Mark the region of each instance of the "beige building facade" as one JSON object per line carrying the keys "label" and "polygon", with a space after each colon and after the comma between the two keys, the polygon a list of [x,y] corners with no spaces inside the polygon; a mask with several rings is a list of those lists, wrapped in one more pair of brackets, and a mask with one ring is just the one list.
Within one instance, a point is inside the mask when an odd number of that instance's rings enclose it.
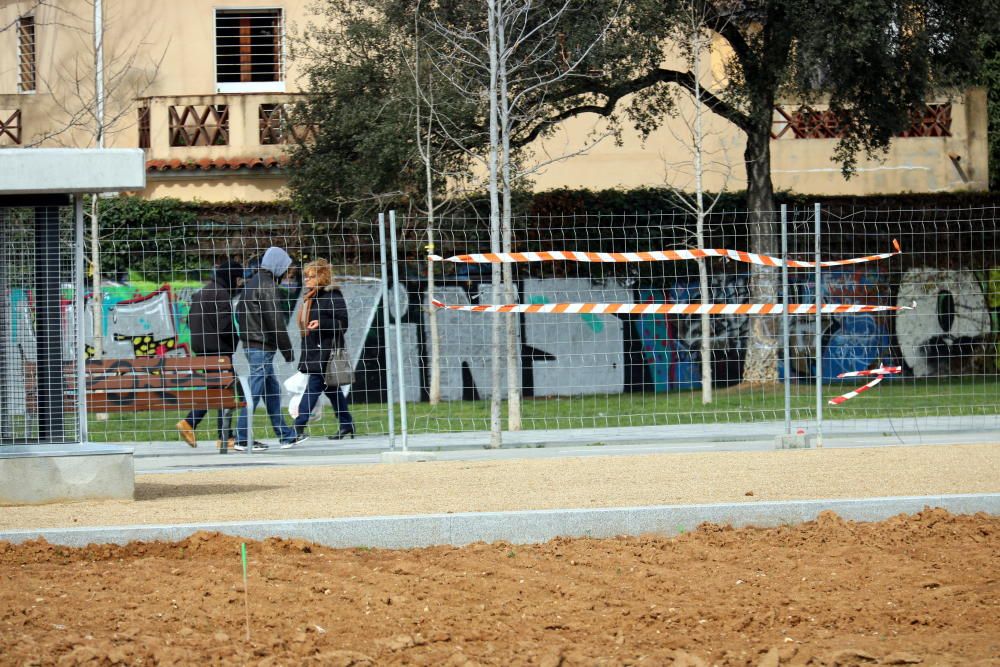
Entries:
{"label": "beige building facade", "polygon": [[[314,0],[102,0],[104,31],[105,147],[140,147],[146,150],[148,185],[142,196],[209,201],[267,201],[285,197],[284,155],[295,131],[286,121],[286,107],[302,90],[302,68],[291,56],[291,44],[317,17],[309,12]],[[934,101],[915,113],[913,126],[878,160],[860,160],[856,176],[846,181],[831,158],[836,141],[836,122],[818,105],[809,109],[789,102],[775,109],[772,149],[774,187],[815,195],[985,190],[987,182],[987,116],[985,91],[974,89]],[[94,0],[0,0],[0,149],[6,146],[98,146],[94,53]],[[605,133],[598,121],[582,117],[568,122],[534,151],[536,169],[532,175],[537,190],[559,187],[620,188],[669,185],[690,188],[690,138],[681,122],[672,121],[645,140],[626,130],[621,146],[608,139],[571,158],[546,161],[575,153],[588,141]],[[706,153],[711,159],[704,186],[710,190],[744,188],[743,137],[734,127],[711,115],[706,116]],[[693,104],[681,102],[681,115],[694,113]]]}

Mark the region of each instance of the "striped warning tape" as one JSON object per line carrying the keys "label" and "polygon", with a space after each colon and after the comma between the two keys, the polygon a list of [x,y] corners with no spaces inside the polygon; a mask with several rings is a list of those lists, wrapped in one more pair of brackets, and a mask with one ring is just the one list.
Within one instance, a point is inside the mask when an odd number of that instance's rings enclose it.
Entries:
{"label": "striped warning tape", "polygon": [[[575,303],[450,305],[433,299],[432,304],[437,308],[460,311],[475,312],[585,314],[662,314],[685,315],[702,314],[725,315],[770,315],[784,312],[784,304],[666,304],[658,303],[642,304],[620,303]],[[910,310],[916,306],[888,306],[833,304],[820,304],[820,312],[834,314]],[[814,314],[818,311],[816,304],[788,304],[788,314],[803,315]]]}
{"label": "striped warning tape", "polygon": [[874,376],[884,376],[896,374],[900,374],[902,371],[902,366],[880,366],[879,368],[867,370],[841,373],[835,377],[840,378]]}
{"label": "striped warning tape", "polygon": [[839,405],[853,398],[879,384],[884,378],[880,376],[855,390],[834,398],[827,402],[831,405]]}
{"label": "striped warning tape", "polygon": [[[759,265],[779,267],[785,264],[793,268],[813,268],[818,264],[812,261],[786,260],[776,257],[727,249],[692,249],[688,250],[673,250],[615,253],[572,251],[560,251],[466,254],[445,258],[438,255],[428,254],[428,261],[460,263],[514,263],[556,261],[594,262],[603,263],[668,261],[689,260],[710,257],[724,257],[735,261]],[[820,267],[841,266],[885,259],[902,253],[898,241],[893,240],[894,251],[875,255],[819,262]]]}

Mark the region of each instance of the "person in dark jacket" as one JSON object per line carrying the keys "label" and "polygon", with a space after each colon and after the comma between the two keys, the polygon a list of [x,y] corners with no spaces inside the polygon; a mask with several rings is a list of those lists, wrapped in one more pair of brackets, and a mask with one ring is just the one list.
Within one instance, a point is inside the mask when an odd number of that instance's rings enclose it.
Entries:
{"label": "person in dark jacket", "polygon": [[[212,279],[192,297],[188,319],[191,336],[191,349],[197,356],[208,355],[226,356],[231,360],[239,341],[233,318],[232,298],[243,283],[243,268],[237,261],[225,261],[213,270]],[[176,427],[182,439],[191,447],[197,447],[195,429],[209,411],[204,409],[196,409],[189,412],[186,418],[177,423]],[[217,446],[220,452],[225,453],[231,437],[231,410],[218,410],[217,427]]]}
{"label": "person in dark jacket", "polygon": [[244,452],[249,446],[255,451],[266,451],[267,445],[256,441],[248,443],[248,422],[260,399],[264,402],[273,430],[283,445],[292,442],[298,437],[294,429],[285,422],[281,411],[280,386],[273,367],[274,355],[279,351],[287,362],[293,361],[291,341],[287,329],[289,319],[276,285],[292,264],[292,258],[280,247],[272,246],[264,253],[259,270],[244,286],[236,311],[240,338],[250,367],[249,376],[250,394],[247,405],[240,412],[234,449]]}
{"label": "person in dark jacket", "polygon": [[353,419],[349,411],[347,399],[340,387],[327,385],[324,378],[327,365],[334,350],[344,348],[348,321],[347,305],[340,290],[332,281],[332,266],[325,259],[318,259],[304,266],[303,275],[306,289],[298,317],[299,328],[302,336],[302,343],[298,370],[308,376],[307,386],[298,406],[298,414],[295,420],[296,440],[282,445],[282,448],[290,448],[306,439],[305,430],[313,410],[321,395],[325,393],[337,414],[339,422],[339,431],[332,439],[354,438],[355,429]]}

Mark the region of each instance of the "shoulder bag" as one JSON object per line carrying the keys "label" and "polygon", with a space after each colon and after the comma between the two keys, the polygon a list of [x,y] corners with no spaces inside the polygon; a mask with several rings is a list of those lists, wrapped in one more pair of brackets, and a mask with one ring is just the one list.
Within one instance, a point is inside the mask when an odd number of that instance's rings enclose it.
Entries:
{"label": "shoulder bag", "polygon": [[335,348],[332,353],[327,363],[324,375],[324,380],[327,386],[339,386],[352,384],[354,379],[354,371],[346,350],[343,348]]}

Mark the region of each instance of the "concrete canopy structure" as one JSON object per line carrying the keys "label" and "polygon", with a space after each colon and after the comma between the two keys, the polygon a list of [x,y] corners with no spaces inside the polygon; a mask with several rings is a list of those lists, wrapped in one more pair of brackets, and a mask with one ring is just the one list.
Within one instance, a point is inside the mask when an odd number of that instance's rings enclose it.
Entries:
{"label": "concrete canopy structure", "polygon": [[83,194],[142,190],[145,186],[144,156],[140,149],[15,149],[0,151],[0,246],[5,256],[15,253],[13,209],[32,209],[32,275],[20,277],[22,284],[31,286],[36,337],[34,358],[37,428],[16,436],[9,402],[17,383],[28,384],[27,373],[16,374],[7,369],[12,317],[13,277],[0,266],[0,505],[41,503],[92,498],[131,498],[134,492],[133,449],[88,445],[85,392],[74,391],[76,429],[67,431],[65,403],[68,397],[66,384],[67,362],[72,362],[75,388],[86,386],[83,348],[83,317],[65,318],[72,325],[72,359],[64,359],[64,329],[60,291],[65,279],[61,272],[60,211],[72,204],[76,212],[72,239],[73,291],[74,313],[82,313],[85,288],[83,250]]}
{"label": "concrete canopy structure", "polygon": [[38,148],[34,149],[5,149],[0,154],[0,197],[24,195],[51,194],[68,195],[143,190],[146,185],[144,152],[139,149],[86,149],[64,148]]}

